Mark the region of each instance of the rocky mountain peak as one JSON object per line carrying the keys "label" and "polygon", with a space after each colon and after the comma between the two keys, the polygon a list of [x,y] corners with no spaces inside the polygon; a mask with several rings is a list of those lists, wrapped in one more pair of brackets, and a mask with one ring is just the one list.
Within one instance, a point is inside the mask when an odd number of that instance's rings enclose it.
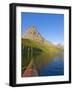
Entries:
{"label": "rocky mountain peak", "polygon": [[44,39],[39,32],[38,32],[36,27],[34,26],[30,26],[32,27],[29,27],[23,35],[22,38],[27,39],[33,40],[37,42],[42,43],[44,42]]}

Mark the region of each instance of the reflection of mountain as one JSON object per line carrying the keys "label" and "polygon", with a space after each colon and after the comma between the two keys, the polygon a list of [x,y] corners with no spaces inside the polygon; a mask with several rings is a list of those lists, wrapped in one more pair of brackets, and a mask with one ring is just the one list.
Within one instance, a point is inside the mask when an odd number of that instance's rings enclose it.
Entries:
{"label": "reflection of mountain", "polygon": [[[56,46],[58,45],[54,45],[53,43],[46,40],[42,37],[42,36],[37,30],[35,26],[33,26],[29,28],[28,29],[25,33],[25,34],[22,35],[22,41],[21,39],[22,47],[22,74],[23,78],[25,76],[34,76],[38,75],[38,71],[37,70],[40,70],[41,67],[47,64],[45,63],[48,63],[49,59],[53,58],[54,57],[54,53],[63,52],[63,48],[62,47],[58,47],[61,45]],[[36,66],[36,70],[35,68],[35,67],[32,66]],[[52,54],[53,55],[50,54],[51,52]],[[33,59],[33,63],[32,61]]]}

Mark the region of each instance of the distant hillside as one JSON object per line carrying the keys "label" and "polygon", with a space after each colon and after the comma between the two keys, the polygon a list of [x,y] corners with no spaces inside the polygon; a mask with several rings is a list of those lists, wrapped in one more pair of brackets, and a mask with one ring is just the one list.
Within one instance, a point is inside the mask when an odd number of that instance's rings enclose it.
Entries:
{"label": "distant hillside", "polygon": [[60,48],[64,49],[64,45],[63,45],[59,43],[58,45],[57,43],[57,47]]}

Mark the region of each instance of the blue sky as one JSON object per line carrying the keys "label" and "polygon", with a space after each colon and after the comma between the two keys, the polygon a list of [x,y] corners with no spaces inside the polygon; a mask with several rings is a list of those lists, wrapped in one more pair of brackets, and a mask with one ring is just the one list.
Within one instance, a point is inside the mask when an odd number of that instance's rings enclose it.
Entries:
{"label": "blue sky", "polygon": [[47,40],[55,43],[59,43],[64,44],[64,15],[62,14],[52,14],[48,13],[50,14],[45,13],[47,14],[43,13],[26,13],[22,12],[21,15],[21,33],[23,34],[27,29],[27,28],[32,26],[33,25],[36,27],[38,32]]}

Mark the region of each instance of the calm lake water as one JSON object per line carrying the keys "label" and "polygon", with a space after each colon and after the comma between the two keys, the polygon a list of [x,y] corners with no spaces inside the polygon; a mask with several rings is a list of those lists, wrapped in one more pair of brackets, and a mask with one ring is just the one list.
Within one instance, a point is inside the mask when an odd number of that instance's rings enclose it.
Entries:
{"label": "calm lake water", "polygon": [[23,54],[22,63],[22,77],[26,77],[31,76],[29,77],[36,76],[53,76],[64,75],[64,53],[63,52],[59,52],[55,53],[56,52],[52,53],[43,53],[41,52],[37,53],[39,52],[34,52],[33,54],[29,52],[30,53],[23,52],[22,56]]}
{"label": "calm lake water", "polygon": [[45,67],[41,67],[43,68],[39,71],[39,76],[53,76],[60,75],[64,75],[64,56],[63,55],[59,56],[61,55],[54,57],[52,61],[48,63]]}

